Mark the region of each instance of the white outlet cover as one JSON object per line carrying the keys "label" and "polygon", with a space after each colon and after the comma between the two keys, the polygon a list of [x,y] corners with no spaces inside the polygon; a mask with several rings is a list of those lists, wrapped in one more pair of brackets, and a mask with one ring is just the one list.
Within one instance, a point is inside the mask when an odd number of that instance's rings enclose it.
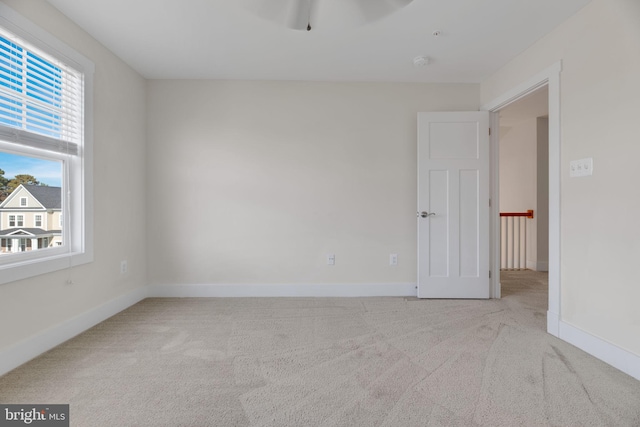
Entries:
{"label": "white outlet cover", "polygon": [[389,265],[391,265],[393,266],[398,264],[398,255],[396,254],[390,254],[389,259]]}
{"label": "white outlet cover", "polygon": [[584,158],[586,159],[574,160],[570,162],[570,177],[581,177],[588,176],[593,174],[593,158]]}

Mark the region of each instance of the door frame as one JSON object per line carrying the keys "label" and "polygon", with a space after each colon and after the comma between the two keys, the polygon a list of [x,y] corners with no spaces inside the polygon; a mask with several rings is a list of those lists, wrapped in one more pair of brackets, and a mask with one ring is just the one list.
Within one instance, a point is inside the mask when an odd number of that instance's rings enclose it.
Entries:
{"label": "door frame", "polygon": [[491,210],[490,231],[490,259],[491,271],[496,272],[491,276],[491,298],[501,298],[500,271],[500,234],[499,201],[499,122],[498,111],[516,101],[528,95],[541,87],[548,86],[549,128],[549,294],[547,317],[547,332],[557,337],[559,336],[560,316],[561,283],[560,270],[560,254],[561,244],[560,233],[561,153],[560,114],[560,74],[562,70],[562,62],[558,61],[551,66],[484,105],[480,109],[491,112],[490,125],[493,130],[490,137],[491,154],[490,177]]}

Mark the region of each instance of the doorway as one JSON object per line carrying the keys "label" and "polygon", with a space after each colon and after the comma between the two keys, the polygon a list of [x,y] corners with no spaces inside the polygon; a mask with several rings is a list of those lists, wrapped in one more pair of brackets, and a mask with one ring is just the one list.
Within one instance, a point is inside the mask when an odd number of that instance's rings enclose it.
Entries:
{"label": "doorway", "polygon": [[540,272],[548,272],[548,196],[548,122],[548,89],[546,85],[521,98],[499,111],[498,145],[499,149],[499,202],[501,235],[500,266],[501,271],[530,270]]}
{"label": "doorway", "polygon": [[[560,112],[560,75],[562,68],[562,63],[558,62],[493,100],[484,105],[482,109],[491,112],[491,128],[498,130],[500,125],[499,111],[546,86],[548,91],[548,121],[549,127],[548,186],[549,190],[548,205],[548,293],[547,332],[555,336],[559,336],[560,320],[560,294],[561,290],[560,273]],[[491,198],[492,202],[491,223],[491,270],[498,272],[500,268],[500,244],[499,187],[499,131],[491,134],[492,161],[491,170]],[[501,292],[499,274],[494,274],[492,278],[492,298],[500,298]]]}
{"label": "doorway", "polygon": [[501,297],[518,300],[526,296],[533,297],[546,307],[548,303],[548,177],[548,87],[545,85],[498,111],[499,119],[498,139],[499,157],[499,175],[500,247],[500,275]]}

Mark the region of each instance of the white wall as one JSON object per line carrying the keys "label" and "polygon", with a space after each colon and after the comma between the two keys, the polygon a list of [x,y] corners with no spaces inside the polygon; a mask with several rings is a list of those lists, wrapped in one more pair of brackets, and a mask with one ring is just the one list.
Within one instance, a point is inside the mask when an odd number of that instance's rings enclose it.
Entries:
{"label": "white wall", "polygon": [[[521,227],[526,227],[526,261],[520,268],[526,268],[538,271],[548,271],[548,142],[549,138],[548,129],[548,117],[532,117],[513,123],[509,126],[501,126],[499,143],[500,193],[500,212],[525,212],[530,209],[534,209],[534,219],[515,218],[514,221],[520,221]],[[506,249],[502,246],[503,260]],[[512,221],[503,217],[502,221]]]}
{"label": "white wall", "polygon": [[530,209],[534,210],[534,218],[514,218],[514,222],[520,222],[522,226],[526,227],[526,257],[525,264],[520,267],[534,269],[537,264],[537,217],[535,213],[537,206],[537,120],[534,116],[507,127],[501,127],[499,143],[500,193],[500,212],[525,212]]}
{"label": "white wall", "polygon": [[[589,5],[482,83],[482,102],[488,103],[557,61],[562,60],[561,92],[561,317],[564,322],[640,356],[640,311],[637,306],[640,299],[637,264],[640,257],[640,222],[637,217],[640,207],[640,199],[637,195],[640,176],[635,164],[640,156],[638,117],[640,113],[640,4],[637,0],[594,0]],[[569,178],[569,160],[594,157],[594,176],[585,178]]]}
{"label": "white wall", "polygon": [[[479,109],[479,85],[201,81],[150,81],[148,85],[148,212],[148,249],[149,279],[151,284],[294,284],[416,283],[416,113],[420,111]],[[389,253],[398,253],[399,265],[389,266]],[[327,266],[325,255],[335,253],[336,266]]]}
{"label": "white wall", "polygon": [[[94,207],[95,241],[94,262],[75,268],[0,286],[0,351],[10,347],[144,285],[146,281],[145,234],[145,159],[146,150],[145,81],[136,73],[46,2],[42,0],[4,0],[6,4],[54,35],[93,61],[96,66],[94,96]],[[129,260],[129,273],[123,277],[119,276],[120,259]],[[66,280],[72,280],[74,284],[68,285]]]}

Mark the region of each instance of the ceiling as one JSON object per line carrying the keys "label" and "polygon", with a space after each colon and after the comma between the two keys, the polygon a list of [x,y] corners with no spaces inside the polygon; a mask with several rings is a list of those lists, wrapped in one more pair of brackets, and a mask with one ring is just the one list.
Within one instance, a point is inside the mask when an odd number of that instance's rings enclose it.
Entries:
{"label": "ceiling", "polygon": [[[239,79],[262,80],[431,82],[480,82],[587,4],[589,0],[416,0],[388,15],[364,21],[357,2],[389,2],[394,0],[317,0],[310,32],[286,28],[282,12],[293,0],[47,0],[145,77],[155,79]],[[422,54],[429,58],[429,66],[414,67],[413,58]]]}

